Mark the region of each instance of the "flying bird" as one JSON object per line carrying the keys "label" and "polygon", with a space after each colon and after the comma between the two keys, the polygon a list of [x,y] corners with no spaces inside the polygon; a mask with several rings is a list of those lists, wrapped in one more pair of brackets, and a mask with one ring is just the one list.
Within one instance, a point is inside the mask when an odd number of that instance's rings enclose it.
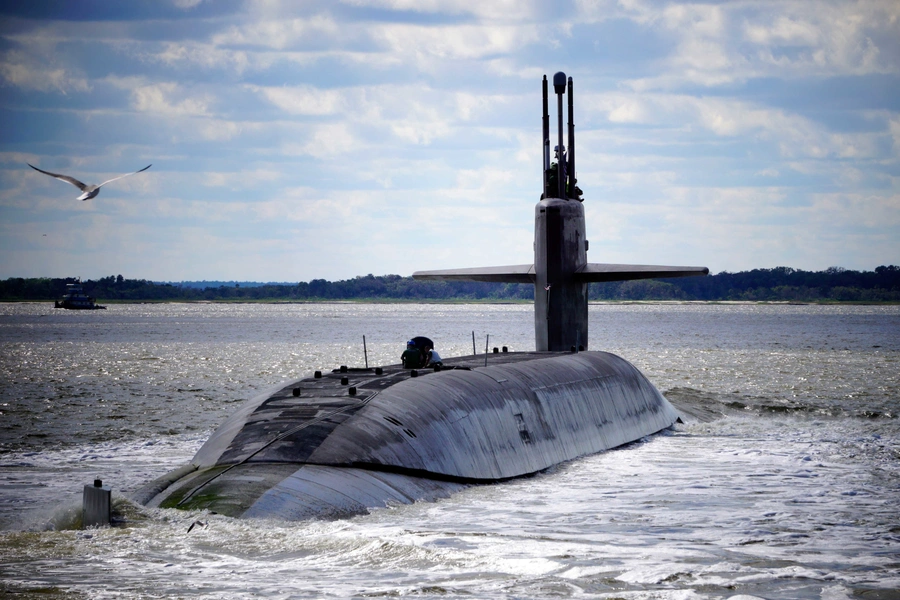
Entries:
{"label": "flying bird", "polygon": [[97,196],[102,186],[127,176],[142,172],[150,168],[152,164],[138,171],[132,173],[128,173],[108,180],[98,185],[87,185],[76,179],[67,175],[57,174],[45,171],[26,163],[32,168],[44,174],[69,183],[79,188],[83,193],[76,199],[84,201],[91,199]]}
{"label": "flying bird", "polygon": [[190,533],[192,529],[196,526],[199,526],[200,528],[204,528],[204,529],[208,527],[208,522],[204,522],[199,520],[195,520],[189,527],[187,530],[187,533]]}

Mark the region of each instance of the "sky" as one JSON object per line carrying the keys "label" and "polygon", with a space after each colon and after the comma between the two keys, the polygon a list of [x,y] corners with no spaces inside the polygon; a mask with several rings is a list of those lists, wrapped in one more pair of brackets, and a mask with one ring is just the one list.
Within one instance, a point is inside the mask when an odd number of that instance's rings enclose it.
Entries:
{"label": "sky", "polygon": [[[0,277],[123,277],[156,281],[221,280],[289,282],[533,262],[534,209],[541,192],[541,79],[561,70],[573,78],[576,170],[584,194],[590,262],[708,266],[713,273],[785,266],[809,271],[837,267],[859,270],[900,263],[900,4],[894,0],[709,2],[468,0],[162,0],[1,1],[0,6]],[[94,184],[153,164],[149,170],[109,184],[92,200],[78,201],[79,189],[30,169],[27,164]]]}

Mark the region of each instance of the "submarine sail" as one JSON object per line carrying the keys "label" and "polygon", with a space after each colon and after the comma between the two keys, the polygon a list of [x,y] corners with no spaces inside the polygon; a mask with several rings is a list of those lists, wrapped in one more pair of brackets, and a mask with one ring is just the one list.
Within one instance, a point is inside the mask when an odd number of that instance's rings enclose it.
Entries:
{"label": "submarine sail", "polygon": [[[534,248],[534,263],[510,266],[418,271],[413,273],[413,278],[423,280],[462,280],[534,284],[536,350],[542,351],[560,351],[588,347],[588,283],[656,278],[667,278],[708,275],[707,267],[607,264],[587,263],[588,243],[581,190],[576,186],[573,84],[572,78],[559,71],[552,78],[558,106],[558,137],[556,147],[556,162],[551,162],[548,105],[548,79],[543,77],[543,133],[542,146],[544,177],[544,190],[535,209]],[[568,148],[563,143],[563,93],[568,96]]]}

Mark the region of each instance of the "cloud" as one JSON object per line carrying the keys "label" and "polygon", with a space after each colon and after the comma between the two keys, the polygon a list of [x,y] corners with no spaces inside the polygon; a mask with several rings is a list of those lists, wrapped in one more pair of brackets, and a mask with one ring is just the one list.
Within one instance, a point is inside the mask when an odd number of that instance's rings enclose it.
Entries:
{"label": "cloud", "polygon": [[[376,131],[379,137],[388,133],[393,137],[389,140],[380,139],[380,143],[393,142],[402,144],[429,145],[454,133],[454,125],[458,120],[482,122],[501,109],[508,100],[500,96],[477,96],[467,93],[449,94],[423,86],[393,85],[338,89],[321,89],[310,86],[292,86],[272,87],[248,86],[248,89],[264,97],[288,117],[308,117],[321,118],[313,133],[314,139],[308,144],[292,144],[294,149],[303,148],[302,153],[331,155],[330,147],[353,148],[368,147],[363,130]],[[333,116],[342,119],[342,124],[333,123]]]}
{"label": "cloud", "polygon": [[436,139],[450,134],[452,130],[450,120],[443,116],[443,112],[439,108],[417,102],[412,104],[406,118],[394,120],[391,126],[392,132],[401,140],[418,145],[429,145]]}
{"label": "cloud", "polygon": [[890,132],[893,139],[893,147],[895,157],[900,157],[900,115],[888,119]]}
{"label": "cloud", "polygon": [[[245,225],[255,220],[254,207],[245,200],[231,200],[223,199],[214,192],[210,196],[202,197],[195,193],[190,199],[174,196],[159,195],[154,202],[154,218],[165,219],[169,222],[159,223],[145,222],[144,224],[151,228],[155,226],[162,230],[178,229],[188,224],[205,223],[211,230],[220,229],[225,225],[240,223]],[[137,206],[133,204],[127,207],[122,207],[123,211],[134,217],[140,217],[139,213],[135,212]],[[147,221],[144,219],[136,219],[140,221]],[[190,184],[184,187],[191,188]]]}
{"label": "cloud", "polygon": [[478,94],[471,92],[457,92],[454,96],[456,108],[456,114],[462,121],[479,120],[485,115],[495,111],[497,107],[505,105],[509,103],[509,97],[496,94]]}
{"label": "cloud", "polygon": [[783,69],[797,72],[804,71],[806,75],[818,73],[863,75],[867,73],[896,72],[900,64],[900,58],[896,54],[898,43],[897,39],[900,11],[896,3],[876,0],[851,3],[821,3],[812,11],[806,3],[792,3],[785,6],[784,13],[761,13],[756,20],[745,25],[744,38],[759,46],[758,56],[762,62]]}
{"label": "cloud", "polygon": [[151,59],[167,65],[175,66],[188,65],[217,70],[227,68],[240,75],[251,68],[263,68],[267,63],[258,59],[251,59],[251,55],[247,51],[219,48],[209,43],[194,41],[168,42],[162,44],[161,49],[150,52],[147,56]]}
{"label": "cloud", "polygon": [[9,85],[26,90],[31,90],[43,92],[58,92],[64,94],[71,92],[88,92],[91,88],[87,79],[76,71],[59,64],[56,60],[23,50],[10,50],[2,54],[0,61],[0,76]]}
{"label": "cloud", "polygon": [[182,89],[176,83],[159,83],[139,87],[132,90],[133,106],[136,110],[143,112],[150,112],[172,116],[208,116],[211,98],[205,94],[199,97],[183,97]]}
{"label": "cloud", "polygon": [[322,90],[309,85],[299,86],[265,87],[251,85],[247,88],[260,94],[284,112],[295,115],[310,115],[321,116],[334,114],[346,111],[348,107],[348,103],[345,98],[348,92],[344,90]]}
{"label": "cloud", "polygon": [[783,157],[842,157],[874,158],[881,155],[879,140],[885,135],[879,132],[839,133],[831,132],[824,126],[798,114],[733,98],[708,98],[684,95],[664,94],[634,94],[610,93],[591,97],[591,108],[605,114],[609,122],[618,124],[651,125],[678,128],[694,128],[707,131],[719,137],[737,137],[751,135],[774,143]]}
{"label": "cloud", "polygon": [[[322,40],[340,40],[345,29],[332,17],[324,12],[302,18],[282,18],[277,15],[258,15],[257,19],[243,24],[230,26],[222,32],[212,36],[211,41],[215,46],[255,48],[266,48],[282,50],[325,46]],[[253,18],[252,14],[247,18]]]}
{"label": "cloud", "polygon": [[809,21],[795,19],[793,16],[778,15],[768,26],[760,24],[752,24],[748,23],[745,27],[745,36],[747,40],[759,45],[773,45],[811,47],[818,45],[821,39],[821,31]]}
{"label": "cloud", "polygon": [[206,0],[172,0],[173,5],[181,9],[185,10],[189,10],[194,8],[204,2]]}
{"label": "cloud", "polygon": [[704,4],[669,4],[663,9],[659,19],[667,29],[685,32],[685,37],[699,37],[713,39],[721,39],[727,31],[726,23],[727,19],[726,7]]}
{"label": "cloud", "polygon": [[358,153],[367,148],[372,148],[369,144],[353,133],[349,124],[345,123],[311,125],[306,134],[306,141],[302,143],[289,142],[281,145],[281,153],[290,156],[302,156],[318,158],[333,158],[354,153]]}
{"label": "cloud", "polygon": [[897,74],[900,69],[900,7],[889,0],[863,0],[854,3],[764,2],[728,3],[719,5],[669,4],[660,12],[649,3],[635,1],[623,4],[629,17],[642,25],[657,28],[675,41],[674,51],[664,59],[665,72],[633,79],[630,84],[634,90],[676,89],[690,83],[711,87],[763,77],[802,77],[888,73]]}
{"label": "cloud", "polygon": [[219,119],[209,119],[204,121],[199,126],[197,130],[201,139],[211,141],[221,142],[233,140],[242,134],[247,129],[256,129],[256,127],[248,127],[248,124],[235,122]]}
{"label": "cloud", "polygon": [[458,172],[456,179],[456,189],[462,191],[474,198],[483,199],[487,201],[498,196],[501,189],[509,187],[516,177],[516,172],[500,169],[493,167],[484,167],[479,169],[465,169]]}
{"label": "cloud", "polygon": [[375,7],[395,11],[409,11],[427,14],[466,15],[485,20],[516,21],[529,21],[534,19],[540,12],[536,6],[540,3],[521,0],[497,0],[490,2],[476,0],[343,0],[344,4],[362,7]]}
{"label": "cloud", "polygon": [[810,221],[830,229],[839,224],[841,228],[857,228],[871,232],[886,227],[900,229],[900,193],[878,195],[874,194],[838,192],[817,194],[812,195],[809,216]]}
{"label": "cloud", "polygon": [[504,55],[540,39],[540,31],[536,25],[460,25],[431,27],[427,26],[400,24],[390,24],[376,29],[372,32],[373,38],[394,55],[402,56],[417,63],[421,67],[434,66],[433,60],[438,58],[442,61],[459,60],[472,60],[484,58],[494,55]]}
{"label": "cloud", "polygon": [[263,186],[269,187],[273,183],[277,181],[282,177],[282,173],[277,170],[269,168],[260,168],[250,171],[244,170],[237,173],[231,172],[210,172],[205,175],[205,181],[207,185],[211,186],[245,190]]}
{"label": "cloud", "polygon": [[211,106],[214,102],[214,98],[208,93],[189,92],[185,87],[173,82],[161,82],[151,83],[144,77],[115,77],[106,77],[106,81],[115,87],[126,91],[130,94],[134,110],[163,116],[176,117],[190,116],[195,117],[206,117],[211,116]]}

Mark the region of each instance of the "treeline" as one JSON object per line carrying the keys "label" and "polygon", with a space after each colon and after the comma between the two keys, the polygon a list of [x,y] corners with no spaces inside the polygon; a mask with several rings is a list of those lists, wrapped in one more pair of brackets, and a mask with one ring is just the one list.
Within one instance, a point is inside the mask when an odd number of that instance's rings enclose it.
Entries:
{"label": "treeline", "polygon": [[[309,301],[332,300],[450,300],[506,301],[533,300],[533,285],[472,282],[418,281],[397,275],[374,276],[370,275],[332,282],[320,279],[295,284],[229,285],[199,288],[170,283],[156,283],[142,279],[126,279],[121,275],[82,282],[85,293],[102,301],[142,302],[147,301]],[[900,266],[878,266],[874,271],[855,271],[834,267],[818,273],[782,267],[733,273],[725,272],[705,277],[646,280],[590,284],[589,295],[591,300],[793,301],[900,302]],[[35,301],[59,299],[74,279],[38,278],[11,278],[0,282],[0,301]]]}
{"label": "treeline", "polygon": [[694,300],[717,301],[788,301],[811,302],[830,301],[853,302],[900,302],[900,266],[878,266],[874,271],[857,271],[834,267],[818,272],[806,271],[785,267],[753,270],[735,273],[725,272],[705,277],[692,277],[676,279],[641,280],[591,285],[590,298],[596,300]]}

